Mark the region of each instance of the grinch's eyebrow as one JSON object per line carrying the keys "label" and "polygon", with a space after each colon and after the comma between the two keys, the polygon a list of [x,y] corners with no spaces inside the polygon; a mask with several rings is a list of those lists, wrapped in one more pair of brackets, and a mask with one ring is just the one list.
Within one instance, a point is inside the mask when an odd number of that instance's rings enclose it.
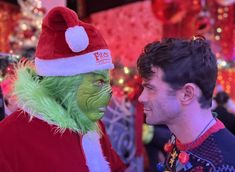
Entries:
{"label": "grinch's eyebrow", "polygon": [[106,76],[102,74],[96,74],[98,75],[102,77],[102,78],[106,78]]}

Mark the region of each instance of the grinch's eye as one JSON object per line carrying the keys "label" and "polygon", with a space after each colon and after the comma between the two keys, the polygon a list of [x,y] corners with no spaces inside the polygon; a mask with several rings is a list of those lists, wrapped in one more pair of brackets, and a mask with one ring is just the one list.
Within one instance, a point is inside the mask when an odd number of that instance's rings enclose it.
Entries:
{"label": "grinch's eye", "polygon": [[104,85],[104,80],[103,79],[99,79],[97,82],[97,85],[101,87]]}

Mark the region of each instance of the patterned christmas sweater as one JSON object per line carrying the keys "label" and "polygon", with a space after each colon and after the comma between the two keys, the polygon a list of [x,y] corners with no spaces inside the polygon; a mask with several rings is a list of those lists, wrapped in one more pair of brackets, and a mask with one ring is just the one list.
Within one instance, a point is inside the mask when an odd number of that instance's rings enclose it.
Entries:
{"label": "patterned christmas sweater", "polygon": [[[176,143],[172,151],[168,156],[165,163],[165,172],[235,172],[235,137],[224,127],[223,123],[218,120],[209,130],[208,130],[193,143],[185,144],[181,144],[179,140],[176,139]],[[189,161],[185,164],[180,163],[178,156],[181,151],[185,151],[189,156]],[[191,149],[186,149],[189,148]]]}

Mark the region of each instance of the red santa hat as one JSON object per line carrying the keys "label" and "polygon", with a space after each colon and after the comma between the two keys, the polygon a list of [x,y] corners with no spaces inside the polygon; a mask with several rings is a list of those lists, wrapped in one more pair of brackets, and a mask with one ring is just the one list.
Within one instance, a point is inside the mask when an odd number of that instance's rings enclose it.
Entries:
{"label": "red santa hat", "polygon": [[43,76],[71,76],[83,73],[86,73],[98,70],[112,69],[114,66],[112,63],[112,59],[109,50],[105,41],[99,32],[91,25],[83,22],[79,20],[77,14],[73,11],[67,8],[63,7],[55,7],[50,11],[44,19],[42,25],[42,30],[36,51],[35,64],[37,74]]}

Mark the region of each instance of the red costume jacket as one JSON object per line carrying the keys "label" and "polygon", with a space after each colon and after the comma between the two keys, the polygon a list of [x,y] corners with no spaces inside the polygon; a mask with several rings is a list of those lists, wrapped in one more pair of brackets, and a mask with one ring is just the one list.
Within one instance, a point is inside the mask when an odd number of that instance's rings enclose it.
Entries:
{"label": "red costume jacket", "polygon": [[[0,171],[3,172],[89,172],[84,151],[82,144],[82,136],[67,129],[63,134],[56,132],[56,125],[51,125],[37,118],[34,118],[29,122],[29,115],[24,112],[17,111],[1,122],[0,123]],[[124,172],[125,166],[112,148],[104,128],[101,122],[103,135],[99,141],[101,146],[103,155],[112,172]],[[99,161],[95,165],[100,166]],[[95,157],[95,155],[91,155],[90,157]],[[96,167],[92,167],[93,169],[97,169]],[[92,144],[87,146],[93,146]],[[91,162],[94,159],[90,159]]]}

